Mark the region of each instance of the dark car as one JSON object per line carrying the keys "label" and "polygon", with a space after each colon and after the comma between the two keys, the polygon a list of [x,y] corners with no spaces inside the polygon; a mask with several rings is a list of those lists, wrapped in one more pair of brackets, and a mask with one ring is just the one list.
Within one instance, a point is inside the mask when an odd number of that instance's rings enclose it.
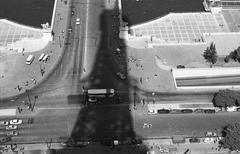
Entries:
{"label": "dark car", "polygon": [[200,139],[198,138],[190,138],[189,141],[191,143],[200,143]]}
{"label": "dark car", "polygon": [[215,113],[216,111],[212,109],[206,109],[205,108],[204,113]]}
{"label": "dark car", "polygon": [[117,72],[116,74],[120,79],[125,80],[127,78],[126,75],[120,72]]}
{"label": "dark car", "polygon": [[80,141],[76,142],[69,142],[63,143],[65,142],[61,143],[62,146],[67,147],[85,147],[89,145],[91,143],[88,141]]}
{"label": "dark car", "polygon": [[172,109],[170,113],[173,114],[181,114],[182,113],[181,110],[177,109],[173,109],[173,111]]}
{"label": "dark car", "polygon": [[169,110],[165,109],[161,109],[156,111],[160,114],[166,114],[170,112]]}
{"label": "dark car", "polygon": [[0,139],[0,143],[5,143],[11,141],[11,137],[7,137]]}
{"label": "dark car", "polygon": [[180,111],[183,113],[192,113],[194,111],[191,109],[184,109]]}
{"label": "dark car", "polygon": [[185,68],[185,66],[183,65],[177,65],[177,68]]}
{"label": "dark car", "polygon": [[195,109],[194,112],[197,113],[204,113],[204,109]]}
{"label": "dark car", "polygon": [[237,108],[237,111],[240,112],[240,108]]}
{"label": "dark car", "polygon": [[142,140],[140,139],[132,139],[131,143],[135,145],[139,145],[142,144]]}

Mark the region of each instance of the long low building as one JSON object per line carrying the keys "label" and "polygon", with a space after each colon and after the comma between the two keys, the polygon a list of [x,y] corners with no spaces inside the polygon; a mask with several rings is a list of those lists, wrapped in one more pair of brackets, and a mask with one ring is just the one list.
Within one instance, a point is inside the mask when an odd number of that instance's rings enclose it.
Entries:
{"label": "long low building", "polygon": [[154,111],[154,110],[156,111],[162,109],[166,109],[170,110],[177,109],[193,109],[191,110],[200,109],[211,109],[215,110],[216,109],[213,105],[213,103],[204,103],[198,102],[200,103],[173,103],[163,104],[165,103],[161,104],[160,103],[158,104],[148,104],[148,110]]}
{"label": "long low building", "polygon": [[176,88],[179,89],[188,89],[209,88],[239,88],[240,86],[240,69],[237,67],[232,67],[230,68],[194,68],[176,69],[172,69],[172,72]]}

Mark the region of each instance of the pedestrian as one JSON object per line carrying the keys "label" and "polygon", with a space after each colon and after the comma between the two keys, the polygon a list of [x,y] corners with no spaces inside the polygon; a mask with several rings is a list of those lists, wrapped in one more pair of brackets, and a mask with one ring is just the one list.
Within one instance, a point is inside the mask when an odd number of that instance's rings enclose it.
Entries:
{"label": "pedestrian", "polygon": [[17,84],[17,88],[20,92],[22,88],[18,85]]}
{"label": "pedestrian", "polygon": [[21,113],[20,107],[17,107],[18,112]]}

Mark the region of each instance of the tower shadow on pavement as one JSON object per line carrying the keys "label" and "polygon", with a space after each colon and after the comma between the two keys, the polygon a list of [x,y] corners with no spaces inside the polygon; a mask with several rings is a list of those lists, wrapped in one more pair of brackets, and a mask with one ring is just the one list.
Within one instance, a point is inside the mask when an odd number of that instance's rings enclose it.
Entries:
{"label": "tower shadow on pavement", "polygon": [[[70,143],[80,143],[84,144],[93,143],[99,143],[100,149],[94,152],[89,149],[92,153],[102,153],[101,148],[104,153],[121,153],[128,154],[126,153],[146,154],[148,150],[141,142],[141,136],[137,136],[134,131],[133,119],[131,111],[133,92],[131,92],[131,85],[137,82],[133,79],[129,79],[121,76],[120,74],[127,76],[127,57],[126,53],[125,42],[119,38],[119,30],[118,15],[118,9],[111,10],[104,10],[100,16],[101,38],[94,65],[93,70],[87,80],[88,85],[83,87],[86,89],[115,89],[115,96],[107,98],[99,98],[97,103],[87,103],[87,95],[68,95],[68,104],[77,103],[83,106],[78,115],[75,125],[72,130],[71,135],[68,141]],[[83,148],[80,153],[89,153],[88,148]],[[78,152],[74,150],[70,152],[73,154]],[[63,154],[67,149],[62,149]],[[78,91],[82,91],[80,86]]]}

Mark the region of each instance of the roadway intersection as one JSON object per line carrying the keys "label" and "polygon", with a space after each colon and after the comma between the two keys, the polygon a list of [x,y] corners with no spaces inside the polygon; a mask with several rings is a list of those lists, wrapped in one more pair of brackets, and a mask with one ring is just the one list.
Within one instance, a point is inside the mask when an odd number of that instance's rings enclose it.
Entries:
{"label": "roadway intersection", "polygon": [[[208,115],[203,114],[147,115],[147,109],[139,103],[141,97],[136,99],[134,94],[140,92],[131,86],[136,84],[135,79],[127,79],[123,81],[116,76],[116,72],[125,72],[127,67],[126,50],[125,46],[121,48],[123,54],[121,58],[117,58],[113,52],[120,44],[124,45],[124,41],[116,39],[119,23],[115,25],[117,9],[104,9],[108,4],[108,0],[83,0],[80,2],[77,0],[72,0],[71,5],[74,15],[71,15],[71,11],[68,12],[68,19],[63,19],[69,23],[65,29],[72,28],[72,32],[66,35],[64,49],[64,53],[57,67],[52,71],[47,79],[40,85],[31,90],[28,94],[20,95],[16,101],[4,100],[1,105],[4,108],[9,107],[24,106],[22,102],[35,102],[34,112],[27,111],[16,115],[25,121],[19,128],[19,136],[13,138],[13,142],[23,142],[27,143],[36,142],[45,142],[49,139],[56,141],[66,141],[70,138],[77,140],[85,140],[124,139],[129,137],[136,138],[155,138],[169,137],[177,135],[190,136],[202,136],[205,131],[210,131],[221,128],[228,123],[235,122],[240,120],[239,113],[230,114],[228,113],[223,113]],[[110,104],[84,106],[84,101],[83,90],[89,88],[113,88],[119,93],[116,97],[124,98],[122,103],[115,102]],[[204,94],[200,95],[196,94],[186,95],[157,94],[149,97],[149,93],[145,93],[149,100],[156,99],[156,100],[169,102],[174,101],[194,101],[199,98],[199,100],[208,101],[211,99],[211,94]],[[152,128],[146,129],[142,128],[144,123],[152,124]],[[76,17],[81,19],[81,25],[75,25]],[[33,118],[34,122],[31,124],[26,123],[28,118]],[[10,119],[14,117],[1,117],[1,119]],[[58,28],[55,33],[57,34],[62,29]],[[138,110],[133,110],[135,104]],[[1,132],[5,132],[4,128],[1,128]]]}

